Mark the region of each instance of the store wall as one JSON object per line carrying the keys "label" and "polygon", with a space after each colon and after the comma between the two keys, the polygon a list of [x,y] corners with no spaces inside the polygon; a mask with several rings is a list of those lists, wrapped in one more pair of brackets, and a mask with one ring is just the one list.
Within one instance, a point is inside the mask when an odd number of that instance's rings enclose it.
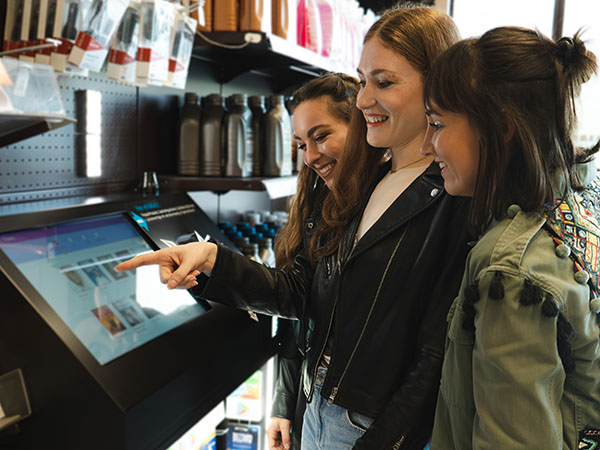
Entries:
{"label": "store wall", "polygon": [[[52,200],[49,204],[59,207],[77,200],[117,192],[132,192],[136,187],[143,171],[155,171],[159,174],[175,174],[177,147],[178,110],[183,101],[183,91],[168,88],[150,87],[138,88],[121,84],[106,78],[104,73],[93,73],[87,78],[58,75],[58,81],[67,116],[76,118],[76,91],[88,89],[102,92],[101,173],[100,177],[86,177],[82,170],[83,150],[76,145],[77,127],[73,124],[0,148],[0,205],[14,205],[7,210],[15,210],[15,204]],[[274,93],[264,76],[250,73],[242,75],[225,84],[218,82],[213,67],[208,63],[193,58],[186,90],[195,92],[201,97],[215,92],[226,96],[238,92],[265,95]],[[270,202],[263,192],[246,193],[237,191],[220,196],[209,191],[197,194],[208,213],[216,221],[219,210],[230,211],[242,204],[247,209],[270,209]],[[219,205],[222,197],[224,205]]]}

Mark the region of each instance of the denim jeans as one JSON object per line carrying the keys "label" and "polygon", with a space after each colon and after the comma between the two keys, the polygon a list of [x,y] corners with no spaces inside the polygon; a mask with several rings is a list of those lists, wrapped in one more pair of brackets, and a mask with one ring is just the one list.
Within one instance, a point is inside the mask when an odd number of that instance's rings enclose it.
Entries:
{"label": "denim jeans", "polygon": [[347,450],[352,448],[356,440],[362,436],[374,420],[364,415],[354,412],[334,404],[328,405],[327,400],[320,395],[323,382],[327,370],[319,367],[314,391],[311,403],[307,404],[304,419],[302,431],[302,450]]}

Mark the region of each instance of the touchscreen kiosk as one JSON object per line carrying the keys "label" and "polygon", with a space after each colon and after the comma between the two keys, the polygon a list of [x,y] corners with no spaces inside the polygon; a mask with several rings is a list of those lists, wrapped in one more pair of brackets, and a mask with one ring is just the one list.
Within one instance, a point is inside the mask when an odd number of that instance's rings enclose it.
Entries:
{"label": "touchscreen kiosk", "polygon": [[130,272],[117,272],[112,268],[119,262],[153,250],[124,213],[74,221],[43,227],[0,234],[0,248],[16,266],[35,289],[98,362],[103,365],[205,312],[207,308],[194,300],[187,291],[169,290],[160,281],[157,266],[142,267]]}
{"label": "touchscreen kiosk", "polygon": [[[196,299],[187,290],[169,290],[161,283],[157,266],[148,266],[128,272],[115,272],[113,267],[124,259],[177,242],[183,236],[220,236],[219,227],[185,194],[173,193],[150,198],[130,197],[104,201],[94,204],[2,215],[0,209],[0,376],[17,369],[21,371],[31,406],[31,415],[18,423],[18,430],[0,430],[0,448],[59,450],[165,450],[270,358],[277,351],[277,338],[272,336],[271,317],[261,316],[257,323],[244,311]],[[233,246],[225,237],[221,245]]]}

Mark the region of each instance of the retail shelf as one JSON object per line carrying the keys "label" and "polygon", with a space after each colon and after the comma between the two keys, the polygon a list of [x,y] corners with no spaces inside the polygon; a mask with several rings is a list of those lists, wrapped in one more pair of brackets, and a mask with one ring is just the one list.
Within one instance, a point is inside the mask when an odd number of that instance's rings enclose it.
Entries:
{"label": "retail shelf", "polygon": [[293,176],[264,178],[264,177],[239,178],[219,177],[195,177],[164,175],[159,175],[158,180],[160,188],[170,191],[200,191],[205,190],[222,193],[235,190],[266,191],[270,199],[275,199],[290,196],[296,193],[297,176]]}
{"label": "retail shelf", "polygon": [[34,136],[75,122],[75,120],[64,116],[34,115],[15,114],[5,113],[0,113],[0,148]]}
{"label": "retail shelf", "polygon": [[197,34],[193,52],[193,57],[213,63],[215,75],[220,82],[225,83],[242,74],[250,71],[257,72],[270,76],[275,90],[280,91],[288,87],[319,75],[326,71],[352,73],[351,69],[343,67],[341,63],[325,57],[303,47],[294,44],[275,35],[261,32],[214,32]]}

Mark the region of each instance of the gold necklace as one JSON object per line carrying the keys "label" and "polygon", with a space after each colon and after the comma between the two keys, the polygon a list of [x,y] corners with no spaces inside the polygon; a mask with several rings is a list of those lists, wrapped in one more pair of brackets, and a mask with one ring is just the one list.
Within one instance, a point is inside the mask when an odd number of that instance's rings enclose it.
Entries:
{"label": "gold necklace", "polygon": [[423,157],[412,162],[402,166],[395,169],[390,169],[389,173],[393,174],[397,172],[402,169],[406,168],[415,164],[421,161],[430,157],[431,156],[427,155]]}

